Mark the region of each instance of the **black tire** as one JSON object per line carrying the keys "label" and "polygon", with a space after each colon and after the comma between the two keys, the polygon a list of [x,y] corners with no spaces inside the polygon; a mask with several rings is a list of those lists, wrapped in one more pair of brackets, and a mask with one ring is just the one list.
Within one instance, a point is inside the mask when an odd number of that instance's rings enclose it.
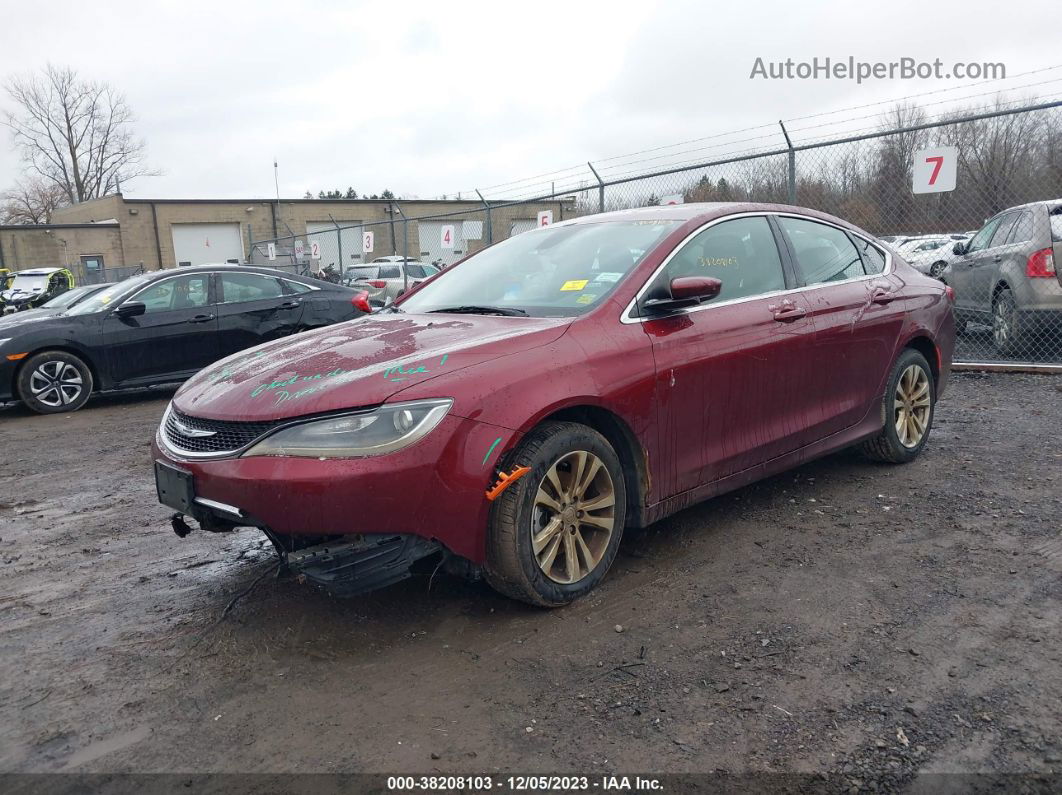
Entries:
{"label": "black tire", "polygon": [[85,362],[76,355],[63,351],[44,351],[29,358],[20,369],[16,385],[19,399],[32,411],[42,414],[62,413],[79,410],[89,399],[94,385],[91,371]]}
{"label": "black tire", "polygon": [[[897,464],[910,462],[920,454],[930,435],[935,414],[936,386],[932,371],[924,356],[914,349],[905,349],[895,362],[887,380],[881,404],[882,430],[877,436],[862,443],[861,452],[871,460]],[[898,427],[901,409],[896,406],[901,380],[910,367],[920,368],[928,386],[928,410],[925,414],[923,431],[916,443],[912,445],[901,440]]]}
{"label": "black tire", "polygon": [[1009,288],[1003,288],[997,293],[992,306],[992,329],[993,343],[998,353],[1005,356],[1014,354],[1020,349],[1023,330],[1021,320],[1013,294]]}
{"label": "black tire", "polygon": [[[570,422],[546,422],[528,433],[506,463],[507,470],[526,465],[532,470],[502,493],[492,504],[488,525],[486,579],[498,592],[517,600],[544,607],[554,607],[566,604],[588,593],[603,579],[618,552],[626,518],[626,495],[622,467],[616,452],[603,436],[587,426]],[[544,519],[545,511],[535,504],[536,496],[550,469],[569,465],[565,459],[581,451],[590,454],[602,464],[587,489],[594,488],[597,494],[602,472],[607,472],[615,504],[611,506],[613,525],[607,540],[597,536],[600,557],[592,568],[581,566],[586,554],[575,553],[581,569],[588,568],[587,573],[570,583],[557,582],[540,566],[532,547],[532,530]],[[576,534],[564,526],[565,517],[579,525],[578,537],[583,549],[590,549],[584,531],[590,534],[601,533],[564,513],[553,515],[562,524],[557,536],[557,547],[563,546],[565,557],[576,544]],[[558,548],[554,553],[558,562],[562,558]],[[580,503],[571,503],[569,510],[577,509]]]}

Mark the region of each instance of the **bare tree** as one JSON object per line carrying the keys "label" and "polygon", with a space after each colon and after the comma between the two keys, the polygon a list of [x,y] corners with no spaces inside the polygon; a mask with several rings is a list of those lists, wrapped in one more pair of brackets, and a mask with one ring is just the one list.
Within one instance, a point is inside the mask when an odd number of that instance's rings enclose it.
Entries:
{"label": "bare tree", "polygon": [[41,224],[48,223],[54,210],[69,203],[65,190],[54,183],[38,177],[16,183],[15,188],[0,194],[0,223],[11,224]]}
{"label": "bare tree", "polygon": [[138,177],[158,174],[144,166],[145,143],[132,130],[134,116],[123,95],[107,84],[83,79],[71,68],[48,65],[42,73],[9,79],[4,87],[18,109],[4,113],[4,123],[12,130],[14,141],[30,174],[59,187],[71,204],[119,191],[120,184]]}

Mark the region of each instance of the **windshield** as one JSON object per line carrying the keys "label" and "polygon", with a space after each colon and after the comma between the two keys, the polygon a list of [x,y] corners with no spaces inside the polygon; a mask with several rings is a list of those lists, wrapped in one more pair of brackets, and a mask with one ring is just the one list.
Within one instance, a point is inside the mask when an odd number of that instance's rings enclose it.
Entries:
{"label": "windshield", "polygon": [[92,293],[103,288],[99,286],[92,286],[72,289],[65,292],[43,304],[42,308],[65,308],[71,306]]}
{"label": "windshield", "polygon": [[130,278],[110,286],[70,307],[65,314],[70,315],[78,315],[91,314],[105,310],[113,306],[116,300],[128,294],[133,290],[151,281],[152,275],[147,274]]}
{"label": "windshield", "polygon": [[10,286],[12,290],[19,290],[26,293],[43,291],[47,288],[48,280],[48,275],[27,276],[17,275]]}
{"label": "windshield", "polygon": [[577,316],[602,302],[659,241],[682,222],[668,220],[618,221],[552,226],[519,234],[471,256],[458,266],[447,270],[400,304],[403,311],[421,313],[465,306],[480,306],[516,310],[538,317]]}

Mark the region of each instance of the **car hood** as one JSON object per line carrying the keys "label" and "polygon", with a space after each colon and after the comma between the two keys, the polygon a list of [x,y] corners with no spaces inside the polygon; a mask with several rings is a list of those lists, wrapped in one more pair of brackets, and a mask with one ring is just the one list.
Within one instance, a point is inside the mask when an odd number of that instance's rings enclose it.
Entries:
{"label": "car hood", "polygon": [[51,309],[36,309],[13,313],[0,317],[0,337],[9,336],[6,332],[20,330],[28,330],[28,325],[56,318],[62,315],[62,311]]}
{"label": "car hood", "polygon": [[172,404],[180,412],[198,417],[234,421],[266,421],[381,404],[411,386],[479,364],[550,343],[564,333],[571,318],[533,318],[443,314],[416,315],[385,312],[275,341],[239,353],[208,367],[186,383],[175,396]]}

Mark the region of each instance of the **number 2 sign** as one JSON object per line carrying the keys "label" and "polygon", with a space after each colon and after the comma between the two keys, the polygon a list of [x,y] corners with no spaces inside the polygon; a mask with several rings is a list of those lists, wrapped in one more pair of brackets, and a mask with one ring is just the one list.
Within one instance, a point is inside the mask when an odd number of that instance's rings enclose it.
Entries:
{"label": "number 2 sign", "polygon": [[444,249],[454,249],[454,243],[455,227],[452,225],[444,225],[441,229],[441,247]]}
{"label": "number 2 sign", "polygon": [[919,194],[946,192],[954,190],[956,186],[957,162],[957,148],[949,146],[920,150],[914,153],[913,172],[913,194]]}

